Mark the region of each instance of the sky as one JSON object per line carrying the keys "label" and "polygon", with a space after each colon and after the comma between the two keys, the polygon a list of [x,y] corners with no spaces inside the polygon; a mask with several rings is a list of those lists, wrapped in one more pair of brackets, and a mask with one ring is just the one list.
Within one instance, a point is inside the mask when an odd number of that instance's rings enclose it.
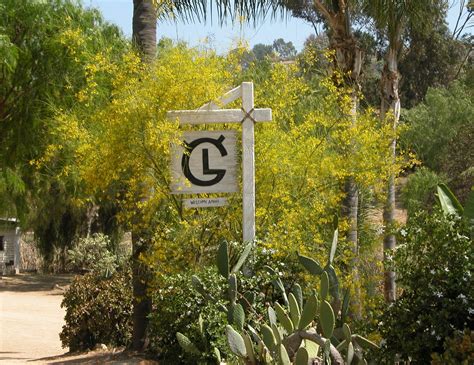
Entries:
{"label": "sky", "polygon": [[[207,39],[211,46],[219,52],[224,52],[230,49],[241,39],[247,41],[252,48],[256,43],[272,44],[275,39],[282,38],[286,41],[292,41],[298,52],[302,49],[306,38],[315,31],[311,26],[302,20],[289,16],[273,18],[269,15],[264,21],[258,21],[257,26],[250,25],[242,26],[238,24],[228,24],[221,27],[216,20],[203,23],[187,24],[182,22],[162,21],[157,24],[157,35],[158,39],[164,36],[176,40],[182,40],[193,46],[202,43]],[[132,28],[133,0],[83,0],[84,6],[99,8],[106,20],[119,26],[126,36],[131,36]],[[452,6],[448,15],[448,20],[450,27],[454,27],[459,9],[459,1],[454,1],[454,6]]]}

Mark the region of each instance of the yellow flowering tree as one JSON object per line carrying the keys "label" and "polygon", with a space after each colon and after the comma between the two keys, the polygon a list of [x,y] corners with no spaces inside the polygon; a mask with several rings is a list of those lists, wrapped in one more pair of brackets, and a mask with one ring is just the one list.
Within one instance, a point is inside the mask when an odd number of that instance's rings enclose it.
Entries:
{"label": "yellow flowering tree", "polygon": [[[144,66],[135,53],[128,53],[119,61],[96,60],[89,67],[90,73],[87,84],[77,93],[78,105],[74,112],[58,112],[56,119],[58,138],[63,135],[63,140],[55,148],[70,156],[70,163],[63,165],[81,178],[86,186],[84,198],[115,201],[119,209],[118,218],[124,226],[152,239],[153,252],[142,252],[141,259],[153,267],[160,276],[174,273],[210,262],[218,243],[224,239],[241,242],[241,194],[229,195],[229,206],[210,209],[184,209],[180,196],[170,194],[170,145],[179,141],[179,133],[190,127],[179,127],[177,122],[166,118],[167,110],[192,109],[216,98],[243,80],[255,79],[256,106],[272,108],[274,121],[256,126],[256,148],[257,234],[262,246],[274,252],[276,258],[283,260],[298,251],[321,258],[327,255],[327,243],[331,232],[329,226],[344,197],[344,180],[353,177],[360,185],[377,191],[392,169],[386,146],[392,137],[392,129],[382,125],[371,109],[357,116],[360,121],[354,128],[347,109],[351,107],[351,93],[335,87],[331,79],[307,80],[295,65],[269,64],[242,71],[236,51],[223,58],[206,49],[191,49],[179,44],[160,49],[156,63]],[[97,102],[99,79],[109,75],[112,90],[109,101]],[[348,245],[342,244],[338,256],[342,267],[349,265],[354,256]],[[200,126],[199,129],[239,129],[238,125]]]}

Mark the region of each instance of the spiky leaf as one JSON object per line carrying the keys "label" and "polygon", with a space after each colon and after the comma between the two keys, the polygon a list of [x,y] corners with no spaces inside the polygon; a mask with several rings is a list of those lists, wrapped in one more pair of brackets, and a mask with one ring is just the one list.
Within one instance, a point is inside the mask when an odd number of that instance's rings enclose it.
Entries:
{"label": "spiky leaf", "polygon": [[352,339],[360,346],[365,349],[371,349],[376,350],[380,347],[373,342],[359,335],[355,334],[356,335],[352,335]]}
{"label": "spiky leaf", "polygon": [[276,342],[277,345],[281,344],[282,340],[282,333],[280,331],[279,327],[275,324],[274,323],[271,327],[275,338]]}
{"label": "spiky leaf", "polygon": [[298,303],[300,310],[303,310],[303,295],[301,286],[297,283],[293,286],[292,290],[292,294],[293,293]]}
{"label": "spiky leaf", "polygon": [[346,317],[348,316],[350,300],[350,290],[347,288],[344,293],[343,301],[341,311],[341,319],[342,323],[345,323],[346,321]]}
{"label": "spiky leaf", "polygon": [[285,306],[286,305],[288,305],[288,298],[283,283],[280,278],[278,278],[272,281],[273,286],[281,291]]}
{"label": "spiky leaf", "polygon": [[225,242],[222,242],[218,249],[217,256],[217,265],[219,273],[226,279],[228,278],[229,274],[229,258],[228,245],[227,241],[223,241]]}
{"label": "spiky leaf", "polygon": [[335,322],[335,316],[333,310],[331,306],[328,302],[324,300],[321,304],[320,309],[320,322],[323,334],[326,338],[331,338],[332,335],[334,330]]}
{"label": "spiky leaf", "polygon": [[351,364],[354,357],[354,348],[352,342],[349,342],[348,345],[347,353],[347,357],[346,362],[347,360],[347,365],[349,365]]}
{"label": "spiky leaf", "polygon": [[235,303],[236,301],[238,287],[236,275],[235,274],[231,274],[229,277],[228,282],[229,286],[228,290],[229,294],[229,298],[231,303]]}
{"label": "spiky leaf", "polygon": [[291,292],[288,297],[289,305],[289,312],[291,320],[293,324],[294,328],[298,328],[299,323],[301,314],[299,306],[295,297]]}
{"label": "spiky leaf", "polygon": [[[267,312],[270,325],[275,324],[276,324],[277,316],[274,309],[270,306],[267,308]],[[278,304],[277,302],[276,304]]]}
{"label": "spiky leaf", "polygon": [[296,355],[294,364],[297,365],[308,365],[309,360],[309,356],[308,352],[304,347],[300,347],[297,352]]}
{"label": "spiky leaf", "polygon": [[216,358],[217,364],[219,364],[223,361],[221,359],[221,355],[219,349],[216,347],[213,348],[213,349],[215,360]]}
{"label": "spiky leaf", "polygon": [[321,276],[320,289],[320,296],[322,300],[325,300],[327,297],[329,290],[329,277],[327,272],[325,271],[324,271]]}
{"label": "spiky leaf", "polygon": [[226,325],[226,333],[229,346],[232,352],[236,355],[244,359],[247,355],[245,344],[244,340],[240,334],[236,331],[230,325]]}
{"label": "spiky leaf", "polygon": [[275,276],[277,275],[276,271],[274,269],[267,265],[264,265],[263,267],[270,275]]}
{"label": "spiky leaf", "polygon": [[334,267],[331,265],[327,265],[329,266],[325,267],[325,272],[327,272],[329,280],[329,292],[333,298],[338,299],[339,297],[339,282]]}
{"label": "spiky leaf", "polygon": [[275,311],[278,319],[282,326],[286,331],[289,335],[293,332],[294,328],[293,322],[292,322],[287,314],[280,304],[276,302],[275,305]]}
{"label": "spiky leaf", "polygon": [[457,199],[448,187],[444,184],[439,184],[437,187],[438,199],[440,203],[442,209],[445,214],[451,214],[459,216],[463,216],[463,208]]}
{"label": "spiky leaf", "polygon": [[265,324],[261,326],[261,332],[263,341],[266,347],[271,351],[273,351],[276,345],[276,339],[275,339],[273,331],[268,325]]}
{"label": "spiky leaf", "polygon": [[347,343],[349,343],[345,340],[341,341],[336,347],[336,348],[339,352],[347,347]]}
{"label": "spiky leaf", "polygon": [[313,321],[317,314],[318,306],[318,300],[316,296],[312,294],[307,300],[303,309],[299,323],[298,328],[299,329],[301,330],[305,328]]}
{"label": "spiky leaf", "polygon": [[286,349],[283,344],[280,344],[278,348],[278,364],[281,365],[291,365],[291,364],[288,353],[287,353]]}
{"label": "spiky leaf", "polygon": [[188,337],[177,331],[176,336],[179,344],[183,349],[186,352],[190,354],[196,355],[200,355],[201,354],[197,347],[190,341]]}
{"label": "spiky leaf", "polygon": [[333,240],[332,241],[329,257],[328,261],[328,265],[332,265],[332,263],[333,263],[336,251],[338,242],[338,218],[336,214],[333,224],[334,226]]}
{"label": "spiky leaf", "polygon": [[344,323],[342,327],[343,333],[346,340],[346,341],[350,342],[351,341],[352,335],[350,327],[345,323]]}
{"label": "spiky leaf", "polygon": [[313,275],[321,275],[323,271],[323,269],[319,263],[315,260],[309,257],[302,255],[298,254],[298,257],[299,261],[302,265],[307,270]]}
{"label": "spiky leaf", "polygon": [[316,343],[310,340],[304,340],[304,346],[307,350],[310,358],[313,358],[318,356],[320,348],[320,346]]}
{"label": "spiky leaf", "polygon": [[255,354],[252,341],[248,333],[244,333],[242,336],[245,344],[248,361],[249,363],[254,364],[256,363]]}
{"label": "spiky leaf", "polygon": [[233,323],[236,327],[238,330],[242,331],[245,320],[245,314],[242,305],[238,304],[237,304],[233,306]]}
{"label": "spiky leaf", "polygon": [[247,325],[247,328],[251,334],[255,342],[258,343],[262,342],[262,341],[256,330],[250,325]]}
{"label": "spiky leaf", "polygon": [[253,246],[253,243],[248,243],[244,249],[244,250],[240,256],[238,261],[234,266],[231,271],[233,273],[235,273],[239,271],[249,255]]}

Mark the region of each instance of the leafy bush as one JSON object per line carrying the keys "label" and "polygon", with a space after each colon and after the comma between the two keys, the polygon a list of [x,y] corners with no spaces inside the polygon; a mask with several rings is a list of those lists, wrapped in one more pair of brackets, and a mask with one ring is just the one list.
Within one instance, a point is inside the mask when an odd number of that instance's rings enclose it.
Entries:
{"label": "leafy bush", "polygon": [[430,213],[420,211],[400,232],[399,239],[400,245],[393,258],[398,276],[398,282],[403,289],[402,295],[386,311],[381,317],[380,330],[386,342],[384,349],[385,358],[392,361],[395,355],[399,354],[403,359],[411,358],[415,364],[429,364],[432,352],[443,353],[445,339],[450,338],[456,330],[462,330],[466,328],[473,329],[474,285],[472,278],[474,255],[474,247],[465,222],[457,218],[444,216],[440,211],[436,210]]}
{"label": "leafy bush", "polygon": [[437,185],[446,182],[444,177],[439,175],[435,172],[426,167],[421,167],[414,173],[409,176],[406,185],[401,188],[401,198],[403,205],[408,212],[408,216],[412,216],[419,210],[431,208],[435,202],[435,194]]}
{"label": "leafy bush", "polygon": [[472,145],[474,138],[474,123],[472,119],[469,123],[461,127],[455,137],[448,143],[448,150],[443,159],[441,165],[441,171],[450,177],[450,186],[461,203],[465,203],[474,183],[474,149]]}
{"label": "leafy bush", "polygon": [[111,241],[107,236],[101,233],[97,233],[90,237],[80,238],[74,248],[68,251],[68,257],[74,270],[84,270],[91,271],[101,276],[107,277],[114,273],[119,264],[119,259],[111,250]]}
{"label": "leafy bush", "polygon": [[[161,364],[169,364],[184,363],[188,364],[203,363],[212,363],[214,359],[211,349],[215,347],[219,350],[223,357],[228,359],[233,357],[229,350],[226,340],[225,326],[228,322],[227,314],[221,308],[228,306],[228,282],[213,266],[160,277],[156,284],[156,289],[151,291],[153,306],[149,327],[150,350],[159,355]],[[266,304],[282,297],[281,292],[274,289],[271,283],[273,277],[263,268],[266,263],[271,262],[273,267],[285,277],[294,271],[285,263],[271,259],[273,252],[263,248],[255,248],[247,261],[257,275],[248,272],[239,277],[239,292],[245,296],[255,298],[252,314],[248,314],[249,320],[263,317],[266,309]],[[177,332],[185,334],[196,347],[205,350],[199,355],[186,354],[179,344],[176,336]],[[230,261],[235,263],[242,252],[241,244],[229,243]],[[193,274],[199,277],[205,291],[213,300],[203,297],[202,293],[198,292],[193,284]],[[200,314],[204,321],[204,336],[200,333],[198,320]],[[289,288],[295,279],[295,274],[285,283]]]}
{"label": "leafy bush", "polygon": [[[412,148],[421,159],[425,165],[432,169],[437,171],[440,167],[443,159],[450,150],[449,145],[450,141],[460,132],[463,127],[472,123],[472,116],[474,113],[474,106],[472,92],[467,85],[459,83],[455,83],[448,89],[440,88],[434,89],[430,89],[426,95],[425,101],[417,106],[409,110],[404,112],[403,117],[406,121],[409,128],[406,131],[401,137],[402,145]],[[458,151],[451,151],[455,153]]]}
{"label": "leafy bush", "polygon": [[446,340],[444,345],[445,351],[441,354],[436,353],[432,355],[432,365],[468,365],[474,363],[474,331],[467,329],[462,332],[458,330],[454,335],[454,336]]}
{"label": "leafy bush", "polygon": [[130,342],[132,329],[132,298],[131,275],[130,270],[118,271],[107,280],[92,273],[76,277],[65,294],[61,306],[66,308],[65,324],[60,335],[63,347],[69,347],[70,351],[84,350],[92,348],[99,343],[116,346],[126,345]]}
{"label": "leafy bush", "polygon": [[[164,276],[160,281],[157,289],[151,292],[153,307],[148,328],[150,343],[150,351],[159,354],[161,364],[169,364],[185,363],[193,364],[206,359],[185,354],[180,347],[176,338],[176,332],[186,333],[193,342],[204,348],[205,344],[198,332],[197,323],[200,312],[206,319],[206,338],[210,340],[211,346],[223,348],[224,341],[218,342],[218,338],[224,338],[224,329],[226,321],[226,316],[216,308],[219,303],[206,303],[202,297],[193,290],[191,280],[192,272],[188,272]],[[216,294],[224,290],[225,282],[213,268],[205,268],[198,272],[210,294]]]}

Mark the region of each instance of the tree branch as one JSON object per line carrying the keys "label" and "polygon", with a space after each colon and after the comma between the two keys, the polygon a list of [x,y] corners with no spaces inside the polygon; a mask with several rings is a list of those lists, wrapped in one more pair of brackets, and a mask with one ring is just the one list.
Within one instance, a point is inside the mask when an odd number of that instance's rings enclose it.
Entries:
{"label": "tree branch", "polygon": [[334,15],[327,9],[325,5],[324,6],[320,0],[314,0],[314,5],[315,7],[327,21],[331,28],[334,28]]}

